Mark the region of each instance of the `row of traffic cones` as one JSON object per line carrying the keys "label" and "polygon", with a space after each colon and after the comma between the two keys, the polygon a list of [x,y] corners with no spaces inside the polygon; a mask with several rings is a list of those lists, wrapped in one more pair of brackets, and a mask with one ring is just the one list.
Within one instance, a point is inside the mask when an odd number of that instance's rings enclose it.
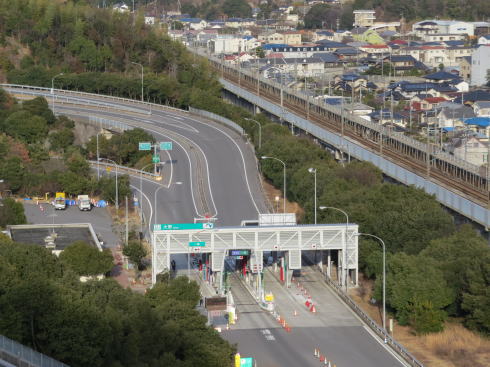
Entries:
{"label": "row of traffic cones", "polygon": [[285,330],[287,332],[291,332],[291,327],[287,323],[285,319],[284,319],[279,315],[277,318],[277,320]]}
{"label": "row of traffic cones", "polygon": [[325,355],[321,354],[320,350],[317,348],[315,348],[314,351],[314,356],[319,359],[319,360],[321,363],[322,364],[329,367],[336,367],[336,365],[331,362]]}
{"label": "row of traffic cones", "polygon": [[310,297],[306,300],[305,305],[310,311],[310,312],[315,313],[316,313],[316,308],[314,303],[312,302]]}

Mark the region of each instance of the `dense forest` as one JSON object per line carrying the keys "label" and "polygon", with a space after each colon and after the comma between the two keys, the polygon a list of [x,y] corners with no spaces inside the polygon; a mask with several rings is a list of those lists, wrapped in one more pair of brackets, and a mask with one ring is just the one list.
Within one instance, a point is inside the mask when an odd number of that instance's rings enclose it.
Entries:
{"label": "dense forest", "polygon": [[[41,246],[14,243],[4,235],[0,235],[0,314],[0,333],[75,367],[97,366],[106,367],[138,366],[213,367],[230,367],[233,351],[232,347],[220,338],[216,331],[205,325],[206,319],[195,308],[200,298],[198,285],[184,277],[169,280],[157,284],[144,295],[124,289],[111,279],[81,283],[78,277],[82,271],[78,266],[80,258],[94,259],[89,247],[83,255],[80,251],[84,244],[76,243],[67,249],[74,248],[76,259],[72,261],[72,254],[67,253],[60,259]],[[99,254],[100,264],[94,271],[107,268],[107,255],[91,249]],[[93,260],[86,264],[94,267]]]}

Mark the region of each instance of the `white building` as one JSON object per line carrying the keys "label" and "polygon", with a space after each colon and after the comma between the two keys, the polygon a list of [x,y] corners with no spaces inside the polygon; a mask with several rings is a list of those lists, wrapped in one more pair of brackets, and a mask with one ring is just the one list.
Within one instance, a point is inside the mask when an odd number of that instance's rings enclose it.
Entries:
{"label": "white building", "polygon": [[490,33],[489,35],[485,35],[478,38],[478,44],[483,45],[490,45]]}
{"label": "white building", "polygon": [[490,45],[482,45],[473,51],[472,56],[471,75],[471,79],[470,86],[480,86],[484,85],[488,82],[487,77],[490,72]]}
{"label": "white building", "polygon": [[426,34],[460,34],[469,36],[473,36],[475,27],[473,23],[469,22],[456,21],[452,20],[425,20],[413,24],[412,30],[417,36],[421,37]]}
{"label": "white building", "polygon": [[256,48],[261,44],[258,40],[253,37],[249,36],[241,37],[236,37],[232,35],[220,35],[215,38],[208,41],[208,48],[211,53],[218,54],[231,54],[244,52],[248,52]]}

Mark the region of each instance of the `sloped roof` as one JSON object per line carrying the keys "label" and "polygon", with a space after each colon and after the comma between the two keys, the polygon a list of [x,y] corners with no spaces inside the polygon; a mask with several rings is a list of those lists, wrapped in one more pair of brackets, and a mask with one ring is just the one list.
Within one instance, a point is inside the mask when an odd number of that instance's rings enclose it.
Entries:
{"label": "sloped roof", "polygon": [[439,71],[434,73],[423,76],[424,79],[431,80],[449,80],[458,79],[460,78],[456,75],[443,71]]}
{"label": "sloped roof", "polygon": [[463,122],[467,125],[475,125],[481,127],[486,127],[490,126],[490,117],[472,117],[474,118],[469,118],[464,120]]}

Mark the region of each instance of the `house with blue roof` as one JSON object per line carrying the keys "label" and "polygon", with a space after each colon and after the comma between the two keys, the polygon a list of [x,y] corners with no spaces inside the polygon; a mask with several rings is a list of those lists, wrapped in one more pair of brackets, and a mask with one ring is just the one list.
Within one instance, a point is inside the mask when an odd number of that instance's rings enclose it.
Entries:
{"label": "house with blue roof", "polygon": [[205,20],[198,18],[182,18],[178,20],[185,25],[184,26],[188,29],[195,30],[201,30],[206,28],[208,24]]}
{"label": "house with blue roof", "polygon": [[486,34],[488,35],[484,35],[478,38],[478,44],[481,45],[490,45],[490,34]]}

